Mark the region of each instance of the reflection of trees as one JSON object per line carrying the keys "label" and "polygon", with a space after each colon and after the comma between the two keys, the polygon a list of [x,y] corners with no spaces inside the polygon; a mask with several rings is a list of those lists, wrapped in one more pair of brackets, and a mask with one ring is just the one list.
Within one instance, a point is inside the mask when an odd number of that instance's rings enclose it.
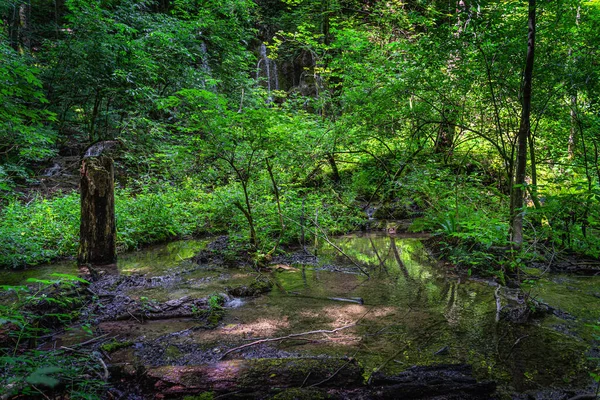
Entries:
{"label": "reflection of trees", "polygon": [[369,241],[374,252],[378,260],[379,264],[380,270],[383,270],[389,277],[389,272],[385,264],[389,255],[389,249],[384,259],[381,258],[373,241],[371,237],[369,237]]}
{"label": "reflection of trees", "polygon": [[444,312],[444,316],[450,325],[457,325],[459,321],[459,297],[458,292],[460,285],[460,279],[455,282],[449,282],[449,289],[447,289],[446,294],[448,298]]}
{"label": "reflection of trees", "polygon": [[399,251],[396,245],[395,238],[391,236],[389,237],[390,241],[390,246],[394,255],[396,261],[401,271],[407,280],[411,280],[411,278],[405,265],[403,261],[401,260]]}

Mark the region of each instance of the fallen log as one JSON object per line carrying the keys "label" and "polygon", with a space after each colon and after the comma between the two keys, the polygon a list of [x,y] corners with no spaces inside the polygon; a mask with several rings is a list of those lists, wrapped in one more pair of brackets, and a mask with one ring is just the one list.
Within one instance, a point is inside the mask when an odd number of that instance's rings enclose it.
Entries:
{"label": "fallen log", "polygon": [[438,398],[443,395],[445,399],[468,400],[489,399],[496,389],[496,383],[491,381],[478,382],[472,375],[472,369],[470,365],[464,364],[442,364],[430,366],[413,367],[395,376],[386,376],[380,373],[375,373],[371,380],[372,399],[397,399],[400,393],[403,399],[423,399]]}
{"label": "fallen log", "polygon": [[429,400],[433,399],[460,400],[478,400],[489,399],[495,393],[496,383],[491,381],[479,382],[472,376],[471,366],[464,364],[444,364],[422,367],[413,367],[397,375],[391,376],[375,373],[370,386],[364,382],[362,369],[353,358],[288,358],[286,359],[258,359],[221,361],[213,364],[190,366],[167,366],[147,368],[143,376],[144,390],[148,395],[153,394],[157,399],[174,398],[210,392],[219,396],[232,396],[245,399],[264,398],[280,393],[298,394],[289,398],[307,398],[324,397],[332,399],[362,398],[367,399],[384,399]]}
{"label": "fallen log", "polygon": [[250,398],[259,393],[264,393],[271,390],[306,387],[317,384],[322,387],[356,388],[361,386],[363,381],[362,369],[354,359],[329,358],[291,358],[286,359],[266,359],[234,360],[222,361],[215,364],[192,366],[173,366],[151,367],[146,370],[145,374],[147,391],[154,393],[159,393],[165,397],[177,397],[207,392],[244,394]]}

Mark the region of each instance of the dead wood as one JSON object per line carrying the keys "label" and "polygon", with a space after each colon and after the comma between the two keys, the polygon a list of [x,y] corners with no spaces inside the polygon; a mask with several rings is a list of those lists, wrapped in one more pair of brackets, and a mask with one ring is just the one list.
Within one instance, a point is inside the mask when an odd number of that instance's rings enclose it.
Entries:
{"label": "dead wood", "polygon": [[357,326],[357,323],[353,323],[342,327],[331,330],[317,330],[299,333],[273,338],[268,338],[259,340],[236,347],[225,352],[221,358],[221,360],[225,359],[229,354],[243,349],[249,347],[261,344],[270,342],[274,342],[293,339],[304,336],[316,334],[331,334],[336,333],[342,330]]}

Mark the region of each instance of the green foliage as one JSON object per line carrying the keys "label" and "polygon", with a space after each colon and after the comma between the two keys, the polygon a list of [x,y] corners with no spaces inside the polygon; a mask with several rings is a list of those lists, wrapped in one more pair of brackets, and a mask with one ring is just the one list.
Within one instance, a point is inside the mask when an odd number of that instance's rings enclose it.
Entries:
{"label": "green foliage", "polygon": [[190,181],[185,181],[177,188],[170,185],[161,184],[144,186],[139,193],[135,193],[130,190],[124,189],[116,192],[115,201],[117,224],[117,245],[120,250],[130,250],[146,244],[164,241],[171,238],[188,236],[206,231],[204,217],[206,210],[206,203],[208,197]]}
{"label": "green foliage", "polygon": [[[74,256],[77,250],[79,237],[79,195],[75,193],[49,199],[35,199],[25,204],[16,200],[12,201],[1,211],[0,228],[0,265],[15,267],[38,264],[61,257]],[[117,245],[120,250],[131,250],[143,245],[167,240],[171,238],[188,236],[197,233],[205,232],[207,228],[203,217],[206,197],[188,182],[177,188],[159,185],[146,187],[137,195],[130,190],[116,190]]]}
{"label": "green foliage", "polygon": [[42,82],[39,78],[39,69],[33,66],[33,59],[19,54],[4,43],[4,36],[0,34],[0,153],[3,157],[0,161],[0,193],[12,190],[15,179],[25,179],[30,177],[29,167],[31,162],[45,159],[55,154],[54,143],[57,134],[47,124],[54,121],[54,114],[44,109],[44,105],[47,101],[42,90]]}
{"label": "green foliage", "polygon": [[73,323],[79,319],[79,309],[84,305],[83,296],[78,290],[88,282],[78,277],[64,274],[57,274],[56,279],[46,280],[31,279],[28,286],[2,286],[0,290],[3,297],[12,300],[0,303],[0,333],[4,338],[0,346],[0,362],[5,366],[0,378],[0,383],[8,396],[37,396],[40,391],[52,390],[56,393],[67,391],[71,399],[99,398],[105,387],[105,382],[92,377],[104,370],[93,353],[85,351],[73,352],[69,349],[52,348],[46,351],[36,349],[38,343],[43,335],[58,327]]}
{"label": "green foliage", "polygon": [[563,178],[556,181],[541,190],[539,194],[544,200],[543,209],[531,211],[530,219],[541,226],[538,227],[539,235],[546,237],[558,246],[596,257],[600,256],[600,243],[597,238],[600,233],[600,188],[597,184],[590,187],[583,181],[578,181],[574,179],[567,181]]}
{"label": "green foliage", "polygon": [[26,265],[34,265],[67,255],[74,255],[78,245],[79,219],[79,196],[76,192],[65,196],[52,199],[37,199],[25,204],[16,200],[12,201],[2,209],[0,221],[0,265],[16,267]]}
{"label": "green foliage", "polygon": [[205,320],[208,328],[215,328],[225,315],[225,311],[223,308],[223,304],[225,303],[225,299],[219,294],[212,294],[207,298],[207,302],[208,308],[201,310],[195,310],[196,317],[200,319]]}

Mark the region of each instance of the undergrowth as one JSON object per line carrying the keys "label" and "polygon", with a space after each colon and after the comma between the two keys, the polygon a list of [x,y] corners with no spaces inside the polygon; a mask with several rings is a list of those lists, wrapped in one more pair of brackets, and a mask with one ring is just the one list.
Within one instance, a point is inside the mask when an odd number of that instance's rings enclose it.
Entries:
{"label": "undergrowth", "polygon": [[90,325],[80,319],[80,310],[89,299],[85,297],[83,288],[88,282],[75,276],[55,274],[54,279],[48,280],[30,279],[27,286],[0,286],[0,363],[4,366],[0,371],[0,395],[4,398],[23,398],[59,396],[63,393],[68,393],[70,399],[99,399],[106,386],[106,373],[97,353],[91,350],[80,348],[75,345],[69,347],[43,346],[43,341],[54,331],[75,323],[79,323],[78,330],[90,336],[92,332]]}
{"label": "undergrowth", "polygon": [[[189,179],[176,186],[164,183],[142,184],[137,192],[131,189],[115,189],[115,207],[117,230],[117,250],[122,251],[136,249],[144,245],[195,235],[228,233],[233,240],[242,243],[248,239],[248,225],[244,215],[233,205],[241,197],[241,190],[235,183],[209,191]],[[59,258],[76,256],[79,237],[80,206],[78,193],[73,192],[64,196],[50,199],[38,198],[26,203],[16,200],[9,201],[0,213],[0,266],[19,267],[47,262]],[[359,208],[352,205],[352,194],[341,195],[327,188],[319,191],[309,191],[292,188],[282,191],[281,198],[282,217],[285,223],[283,231],[275,200],[268,186],[263,187],[257,186],[251,196],[253,215],[261,249],[266,252],[277,243],[299,243],[303,235],[307,241],[315,234],[337,234],[356,230],[362,220]]]}

